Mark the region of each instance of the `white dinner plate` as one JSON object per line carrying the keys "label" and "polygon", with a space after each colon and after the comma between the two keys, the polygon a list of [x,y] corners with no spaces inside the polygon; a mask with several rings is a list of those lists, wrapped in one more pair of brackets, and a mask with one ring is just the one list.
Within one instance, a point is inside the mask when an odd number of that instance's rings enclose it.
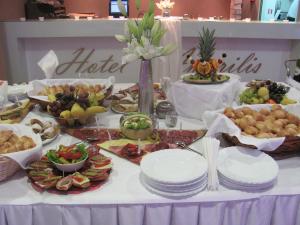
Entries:
{"label": "white dinner plate", "polygon": [[144,156],[140,164],[140,167],[143,174],[156,181],[161,183],[174,184],[186,183],[194,181],[201,177],[207,172],[208,166],[205,158],[193,152],[189,151],[184,151],[181,149],[167,149],[165,150],[161,150]]}
{"label": "white dinner plate", "polygon": [[233,181],[239,182],[245,184],[260,184],[269,183],[277,178],[279,169],[276,161],[266,154],[260,151],[241,147],[230,147],[224,149],[220,151],[218,159],[218,164],[217,168],[219,173]]}
{"label": "white dinner plate", "polygon": [[266,191],[272,188],[276,182],[276,180],[272,182],[264,184],[265,185],[259,185],[255,187],[256,186],[245,186],[233,183],[225,179],[220,179],[220,184],[229,189],[240,190],[240,191],[253,192],[259,192]]}
{"label": "white dinner plate", "polygon": [[197,194],[205,189],[207,185],[207,183],[205,183],[201,186],[198,189],[186,192],[180,192],[182,193],[174,192],[168,192],[159,190],[154,188],[149,185],[142,179],[141,178],[141,182],[146,189],[151,192],[158,195],[169,198],[186,198],[191,196]]}
{"label": "white dinner plate", "polygon": [[201,182],[206,181],[207,181],[207,173],[206,173],[201,177],[198,179],[191,181],[193,182],[182,183],[176,184],[178,183],[162,183],[152,179],[144,174],[141,173],[141,177],[142,176],[149,181],[149,182],[154,184],[160,186],[167,188],[181,188],[190,186],[195,185],[196,185]]}
{"label": "white dinner plate", "polygon": [[266,183],[256,184],[243,183],[241,182],[235,181],[227,177],[226,177],[220,173],[218,173],[219,180],[224,180],[238,186],[251,187],[249,188],[253,187],[256,188],[254,187],[259,187],[268,186],[270,184],[274,183],[276,179]]}
{"label": "white dinner plate", "polygon": [[185,192],[189,192],[193,190],[195,190],[207,183],[207,178],[201,180],[196,183],[194,183],[191,185],[175,186],[177,187],[172,186],[164,185],[154,182],[141,174],[142,179],[149,185],[154,188],[161,191],[178,193]]}

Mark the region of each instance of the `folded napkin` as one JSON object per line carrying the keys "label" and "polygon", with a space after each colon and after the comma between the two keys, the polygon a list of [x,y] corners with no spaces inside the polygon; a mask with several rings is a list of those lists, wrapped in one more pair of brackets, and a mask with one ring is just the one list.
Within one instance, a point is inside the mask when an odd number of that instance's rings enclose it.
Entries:
{"label": "folded napkin", "polygon": [[38,63],[39,67],[41,68],[44,73],[46,78],[49,79],[53,78],[56,69],[59,64],[58,58],[54,51],[52,50],[50,50],[45,56],[41,58],[41,59]]}
{"label": "folded napkin", "polygon": [[191,145],[189,146],[193,149],[203,154],[203,155],[206,159],[208,163],[208,180],[207,189],[211,191],[213,191],[218,190],[219,184],[218,176],[217,171],[217,162],[219,150],[220,141],[214,138],[206,137],[205,137],[197,141]]}

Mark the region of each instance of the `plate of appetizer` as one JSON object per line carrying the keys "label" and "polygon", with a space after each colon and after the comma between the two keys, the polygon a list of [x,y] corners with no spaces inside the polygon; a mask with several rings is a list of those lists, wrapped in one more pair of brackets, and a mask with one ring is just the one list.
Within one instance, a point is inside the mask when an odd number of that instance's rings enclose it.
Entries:
{"label": "plate of appetizer", "polygon": [[126,137],[134,140],[138,140],[138,139],[142,140],[146,139],[152,134],[153,130],[153,123],[152,119],[148,116],[144,114],[140,113],[131,113],[124,115],[120,122],[120,127],[121,131]]}
{"label": "plate of appetizer", "polygon": [[293,88],[285,84],[279,82],[275,82],[270,80],[254,80],[249,82],[239,95],[239,100],[240,104],[281,104],[283,105],[294,104],[298,102],[295,98],[296,96],[300,97],[300,94]]}
{"label": "plate of appetizer", "polygon": [[33,108],[34,104],[30,102],[29,98],[12,104],[8,104],[1,110],[0,115],[0,123],[3,124],[12,124],[21,122]]}
{"label": "plate of appetizer", "polygon": [[[82,142],[80,143],[68,146],[61,146],[56,150],[49,150],[46,155],[42,157],[42,159],[31,163],[28,168],[27,173],[30,182],[34,189],[40,192],[47,191],[56,194],[76,194],[97,189],[101,187],[109,177],[112,167],[111,159],[99,153],[99,148]],[[94,151],[96,147],[98,151]]]}
{"label": "plate of appetizer", "polygon": [[58,123],[53,119],[49,118],[45,119],[42,119],[38,117],[32,117],[26,121],[25,122],[26,125],[32,128],[33,132],[37,134],[41,137],[43,145],[46,145],[55,140],[58,136],[60,132],[60,128]]}
{"label": "plate of appetizer", "polygon": [[[138,111],[138,95],[139,89],[138,84],[136,84],[126,89],[122,90],[121,90],[109,97],[112,101],[111,104],[111,108],[113,112],[123,114],[125,113],[136,112]],[[164,91],[162,89],[160,84],[158,83],[154,83],[153,86],[153,92],[154,102],[155,104],[161,101],[166,100],[166,95]]]}

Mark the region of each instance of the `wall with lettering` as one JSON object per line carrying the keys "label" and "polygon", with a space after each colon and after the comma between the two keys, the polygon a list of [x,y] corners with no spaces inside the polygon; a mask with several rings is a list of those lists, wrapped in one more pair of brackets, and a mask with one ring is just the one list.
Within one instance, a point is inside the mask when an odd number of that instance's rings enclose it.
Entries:
{"label": "wall with lettering", "polygon": [[[123,44],[116,41],[112,38],[52,38],[50,39],[29,39],[25,41],[25,45],[27,61],[27,66],[30,76],[30,80],[44,78],[43,74],[37,63],[43,55],[44,55],[51,49],[55,51],[59,59],[59,65],[56,70],[55,78],[78,77],[103,78],[114,75],[118,82],[136,82],[138,78],[139,66],[138,62],[127,65],[121,65],[121,57]],[[271,79],[279,81],[285,80],[285,71],[283,63],[288,58],[290,49],[290,42],[285,40],[226,39],[217,39],[217,50],[215,56],[222,58],[225,52],[227,57],[223,58],[224,63],[220,67],[221,72],[235,73],[241,75],[242,80],[246,81],[254,79]],[[183,73],[190,72],[190,66],[186,59],[187,55],[192,55],[196,58],[198,53],[197,44],[197,38],[183,38],[183,54],[182,58],[183,68]]]}

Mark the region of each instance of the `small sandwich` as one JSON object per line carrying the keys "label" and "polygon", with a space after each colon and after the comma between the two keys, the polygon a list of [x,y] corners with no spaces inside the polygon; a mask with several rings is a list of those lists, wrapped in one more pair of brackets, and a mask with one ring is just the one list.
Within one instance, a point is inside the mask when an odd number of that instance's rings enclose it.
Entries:
{"label": "small sandwich", "polygon": [[96,169],[103,169],[107,167],[110,168],[112,167],[111,158],[105,157],[107,156],[100,155],[96,155],[90,158],[91,168]]}
{"label": "small sandwich", "polygon": [[28,167],[29,169],[38,170],[43,170],[52,169],[52,168],[51,164],[47,161],[43,160],[38,160],[40,161],[36,161],[28,165],[30,166]]}
{"label": "small sandwich", "polygon": [[59,190],[66,191],[70,189],[73,183],[73,177],[74,176],[70,175],[68,176],[67,176],[59,180],[56,184],[56,188]]}
{"label": "small sandwich", "polygon": [[34,181],[40,181],[44,180],[53,175],[51,171],[41,170],[43,171],[39,170],[30,170],[28,173],[28,177]]}
{"label": "small sandwich", "polygon": [[52,175],[45,179],[40,181],[36,181],[35,184],[41,188],[44,189],[48,189],[56,186],[57,182],[61,179],[61,176],[56,176]]}
{"label": "small sandwich", "polygon": [[104,169],[106,170],[89,169],[88,169],[84,171],[83,170],[82,175],[83,175],[87,177],[92,181],[103,181],[107,179],[109,175],[108,170]]}
{"label": "small sandwich", "polygon": [[88,177],[84,176],[78,172],[75,172],[72,176],[73,181],[73,185],[76,187],[84,189],[84,188],[88,188],[90,185],[90,181]]}

